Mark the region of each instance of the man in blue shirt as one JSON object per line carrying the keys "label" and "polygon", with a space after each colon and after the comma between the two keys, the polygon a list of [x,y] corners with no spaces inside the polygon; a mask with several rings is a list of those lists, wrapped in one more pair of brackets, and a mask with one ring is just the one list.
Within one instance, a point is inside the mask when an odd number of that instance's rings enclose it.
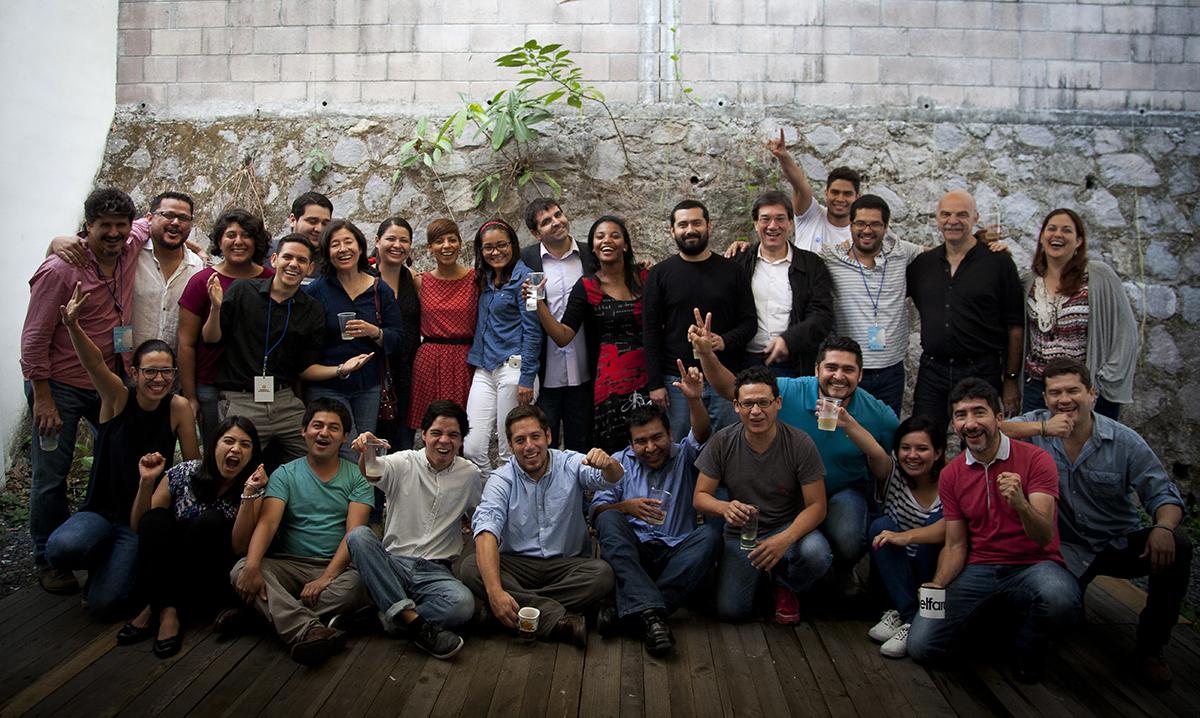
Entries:
{"label": "man in blue shirt", "polygon": [[[821,343],[816,354],[815,376],[782,378],[777,382],[782,404],[778,419],[809,434],[816,445],[825,469],[825,484],[828,504],[826,517],[819,528],[830,544],[834,558],[833,568],[845,593],[855,591],[853,568],[865,554],[868,546],[869,504],[872,482],[867,457],[843,430],[823,431],[818,429],[815,410],[821,397],[840,399],[844,408],[883,446],[891,446],[898,419],[890,407],[858,387],[862,364],[862,350],[858,343],[846,337],[830,336]],[[735,377],[717,361],[706,339],[708,332],[703,323],[698,321],[691,330],[705,375],[718,395],[732,398]]]}
{"label": "man in blue shirt", "polygon": [[[668,415],[654,404],[636,408],[628,418],[631,446],[615,456],[625,471],[622,481],[596,494],[592,503],[602,556],[611,565],[617,581],[617,614],[623,620],[640,619],[646,650],[652,655],[666,655],[674,647],[674,639],[665,618],[685,600],[713,567],[722,541],[718,522],[714,521],[698,526],[692,499],[698,474],[694,463],[710,433],[710,421],[702,400],[703,376],[694,366],[685,370],[679,361],[681,380],[675,384],[688,403],[692,429],[684,441],[672,443]],[[654,498],[652,490],[668,491],[669,498]]]}
{"label": "man in blue shirt", "polygon": [[477,551],[462,562],[459,576],[475,595],[485,600],[492,615],[505,626],[516,629],[518,609],[532,606],[540,611],[537,633],[539,640],[560,640],[586,647],[586,622],[581,614],[611,592],[614,573],[605,561],[588,557],[590,544],[584,513],[584,492],[596,491],[618,481],[624,473],[620,464],[599,448],[592,448],[586,456],[577,452],[550,450],[551,433],[546,415],[536,406],[522,405],[509,412],[504,426],[514,456],[490,475],[472,521]]}
{"label": "man in blue shirt", "polygon": [[[1147,443],[1132,429],[1093,411],[1097,395],[1087,367],[1074,359],[1053,359],[1046,366],[1044,397],[1048,410],[1032,411],[1003,424],[1004,433],[1026,439],[1050,453],[1058,467],[1060,486],[1058,522],[1062,555],[1083,590],[1097,574],[1131,578],[1149,575],[1148,601],[1140,617],[1137,633],[1138,669],[1148,684],[1162,689],[1171,685],[1172,673],[1162,654],[1188,588],[1192,548],[1187,536],[1179,527],[1184,508],[1180,493]],[[1141,506],[1153,519],[1152,526],[1144,526],[1132,494],[1136,492]]]}

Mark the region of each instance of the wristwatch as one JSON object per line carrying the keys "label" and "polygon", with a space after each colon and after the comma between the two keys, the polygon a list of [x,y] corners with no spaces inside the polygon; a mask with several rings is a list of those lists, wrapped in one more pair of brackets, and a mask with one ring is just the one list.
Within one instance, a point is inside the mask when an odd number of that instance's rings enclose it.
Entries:
{"label": "wristwatch", "polygon": [[1019,372],[1007,372],[1003,375],[1005,380],[1017,380],[1019,377]]}

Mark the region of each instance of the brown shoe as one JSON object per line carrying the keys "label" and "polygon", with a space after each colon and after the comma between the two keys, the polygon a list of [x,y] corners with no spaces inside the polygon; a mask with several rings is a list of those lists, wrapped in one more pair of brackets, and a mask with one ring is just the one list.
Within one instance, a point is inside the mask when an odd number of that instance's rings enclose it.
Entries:
{"label": "brown shoe", "polygon": [[39,574],[39,583],[46,592],[57,595],[70,595],[80,592],[80,586],[73,573],[69,571],[60,570],[49,567],[43,567]]}
{"label": "brown shoe", "polygon": [[290,652],[292,659],[303,665],[313,666],[318,665],[345,648],[346,636],[344,632],[321,625],[315,625],[307,630],[299,641],[293,643]]}
{"label": "brown shoe", "polygon": [[587,644],[587,628],[585,618],[579,614],[567,613],[556,623],[549,636],[555,640],[585,648]]}
{"label": "brown shoe", "polygon": [[1171,686],[1173,678],[1173,672],[1164,657],[1160,654],[1140,655],[1138,661],[1138,669],[1141,679],[1150,687],[1157,690],[1166,690]]}

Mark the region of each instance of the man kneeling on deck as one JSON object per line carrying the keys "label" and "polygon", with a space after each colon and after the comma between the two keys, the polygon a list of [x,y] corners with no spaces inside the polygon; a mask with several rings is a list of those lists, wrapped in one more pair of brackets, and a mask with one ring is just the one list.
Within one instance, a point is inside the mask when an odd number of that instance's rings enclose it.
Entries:
{"label": "man kneeling on deck", "polygon": [[1055,527],[1058,478],[1052,458],[1040,448],[1010,439],[1000,431],[1001,403],[994,386],[979,378],[967,378],[951,390],[948,403],[953,426],[965,449],[939,475],[939,490],[946,526],[946,539],[933,580],[922,588],[945,589],[942,616],[935,617],[923,606],[910,627],[907,653],[920,662],[937,662],[949,657],[968,623],[985,605],[998,600],[1024,618],[1016,634],[1016,678],[1023,682],[1039,682],[1050,636],[1076,621],[1080,606],[1079,587],[1063,561]]}
{"label": "man kneeling on deck", "polygon": [[590,543],[584,513],[584,493],[615,483],[624,475],[621,465],[602,450],[594,447],[586,456],[574,451],[550,450],[551,433],[546,415],[537,406],[521,405],[509,412],[504,423],[513,458],[490,474],[472,521],[477,553],[465,558],[459,570],[463,581],[505,627],[517,628],[519,608],[538,608],[537,639],[558,640],[586,646],[586,622],[582,614],[613,590],[613,573],[606,561],[588,557]]}
{"label": "man kneeling on deck", "polygon": [[441,400],[430,403],[420,424],[424,449],[402,451],[384,456],[376,463],[381,472],[372,471],[374,460],[367,456],[368,443],[378,441],[369,431],[359,435],[351,448],[360,454],[359,468],[387,497],[386,522],[382,542],[367,525],[352,530],[347,537],[349,552],[379,612],[385,631],[391,635],[406,631],[416,645],[440,660],[450,658],[462,647],[464,639],[447,629],[466,623],[474,614],[475,602],[470,590],[454,577],[450,566],[462,551],[461,517],[481,500],[479,470],[474,464],[458,455],[469,426],[465,410],[453,401]]}
{"label": "man kneeling on deck", "polygon": [[697,526],[697,517],[692,502],[697,476],[694,463],[710,433],[709,415],[701,399],[704,379],[696,367],[687,369],[679,362],[681,380],[674,383],[688,402],[692,429],[682,442],[672,443],[667,413],[653,403],[635,409],[628,418],[631,446],[614,457],[624,467],[624,477],[614,486],[596,494],[592,504],[602,557],[611,565],[617,581],[617,614],[625,622],[639,621],[646,649],[652,656],[670,653],[675,640],[665,619],[692,593],[714,566],[722,540],[717,522]]}
{"label": "man kneeling on deck", "polygon": [[[1098,574],[1131,578],[1149,575],[1148,599],[1138,622],[1136,651],[1140,676],[1154,688],[1168,688],[1173,675],[1162,654],[1189,586],[1192,546],[1185,533],[1178,528],[1183,515],[1181,494],[1150,447],[1135,431],[1094,411],[1097,396],[1087,366],[1073,359],[1053,359],[1046,365],[1044,397],[1049,410],[1033,411],[1003,424],[1004,432],[1016,438],[1024,438],[1049,452],[1057,466],[1061,507],[1058,516],[1062,553],[1071,572],[1077,577],[1082,591]],[[1153,525],[1143,526],[1138,504],[1153,518]]]}
{"label": "man kneeling on deck", "polygon": [[[764,367],[752,367],[738,373],[734,382],[733,401],[742,423],[723,428],[707,443],[696,464],[700,473],[694,495],[694,508],[708,515],[724,517],[726,528],[717,589],[717,613],[722,620],[739,621],[752,617],[760,579],[770,578],[775,590],[775,622],[789,626],[800,621],[797,592],[805,591],[828,572],[833,560],[830,544],[817,528],[827,515],[823,465],[813,440],[801,430],[778,421],[781,402],[774,373]],[[730,501],[718,499],[716,493],[721,485],[728,490]]]}
{"label": "man kneeling on deck", "polygon": [[[338,455],[352,417],[344,404],[331,398],[314,398],[304,415],[302,432],[308,455],[279,467],[270,477],[262,510],[246,556],[231,569],[231,581],[244,600],[270,621],[277,634],[290,646],[291,657],[301,664],[316,665],[344,648],[345,633],[323,625],[319,617],[351,612],[364,604],[358,572],[349,566],[350,557],[345,538],[349,531],[366,524],[374,501],[373,491],[355,466]],[[218,631],[235,623],[224,614],[218,620]]]}

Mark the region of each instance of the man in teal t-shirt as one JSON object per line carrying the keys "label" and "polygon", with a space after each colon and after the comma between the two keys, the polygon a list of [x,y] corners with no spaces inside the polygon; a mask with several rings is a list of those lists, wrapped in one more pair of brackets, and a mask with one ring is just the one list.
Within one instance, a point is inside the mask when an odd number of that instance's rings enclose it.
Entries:
{"label": "man in teal t-shirt", "polygon": [[[829,542],[834,558],[833,570],[841,575],[844,584],[852,581],[850,571],[865,554],[868,546],[871,482],[866,456],[840,428],[830,431],[818,430],[816,410],[819,397],[839,398],[847,412],[872,435],[881,446],[891,447],[898,419],[890,407],[858,387],[862,364],[862,350],[857,342],[846,337],[830,336],[817,349],[815,376],[778,379],[782,407],[778,415],[780,421],[804,431],[814,440],[824,466],[827,501],[826,518],[819,528]],[[714,391],[728,398],[733,396],[734,376],[716,361],[703,326],[695,324],[689,334],[701,359],[702,369]]]}
{"label": "man in teal t-shirt", "polygon": [[[279,636],[289,645],[293,660],[308,665],[318,664],[345,647],[345,633],[322,625],[319,616],[351,612],[365,604],[357,571],[349,567],[350,555],[344,538],[348,532],[367,523],[374,500],[373,491],[356,466],[337,455],[352,420],[348,409],[335,399],[319,398],[309,403],[302,430],[307,449],[306,456],[279,467],[270,478],[247,556],[234,566],[230,576],[239,594],[269,620]],[[243,496],[243,501],[259,498]]]}

